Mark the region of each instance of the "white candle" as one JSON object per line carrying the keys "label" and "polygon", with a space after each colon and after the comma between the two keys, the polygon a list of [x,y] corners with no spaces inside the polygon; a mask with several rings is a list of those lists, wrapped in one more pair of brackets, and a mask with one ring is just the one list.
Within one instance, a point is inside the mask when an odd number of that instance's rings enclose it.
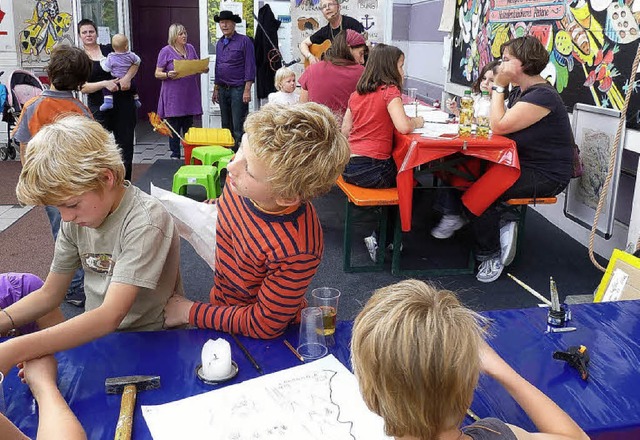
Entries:
{"label": "white candle", "polygon": [[202,373],[205,379],[210,380],[217,380],[227,378],[231,372],[231,351],[230,344],[225,340],[221,338],[216,340],[209,340],[204,344],[201,355],[202,361]]}

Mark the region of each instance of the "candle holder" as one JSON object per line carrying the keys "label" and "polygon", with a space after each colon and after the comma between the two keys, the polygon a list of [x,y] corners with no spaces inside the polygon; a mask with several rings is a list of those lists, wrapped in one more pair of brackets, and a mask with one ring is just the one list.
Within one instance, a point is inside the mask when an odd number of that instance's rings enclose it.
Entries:
{"label": "candle holder", "polygon": [[231,363],[231,370],[227,376],[215,379],[209,379],[204,376],[203,371],[202,364],[200,364],[195,368],[196,375],[202,382],[208,385],[216,385],[220,383],[225,382],[234,378],[239,372],[239,368],[236,362],[232,360]]}

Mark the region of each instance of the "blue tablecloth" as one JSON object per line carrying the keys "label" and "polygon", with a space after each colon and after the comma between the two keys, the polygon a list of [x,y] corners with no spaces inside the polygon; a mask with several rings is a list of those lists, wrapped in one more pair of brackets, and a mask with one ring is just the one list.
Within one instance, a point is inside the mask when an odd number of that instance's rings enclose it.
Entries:
{"label": "blue tablecloth", "polygon": [[[482,313],[494,321],[491,330],[495,336],[489,342],[503,358],[528,381],[534,384],[566,411],[594,439],[640,439],[640,346],[640,301],[623,301],[611,303],[587,304],[571,306],[573,319],[568,325],[578,327],[576,332],[545,334],[547,308],[537,308],[495,311]],[[534,426],[528,417],[503,388],[488,377],[482,377],[471,409],[481,417],[493,416],[535,432]],[[588,381],[583,381],[577,371],[564,362],[552,358],[552,352],[581,344],[587,346],[591,358]]]}
{"label": "blue tablecloth", "polygon": [[[536,308],[487,312],[483,314],[493,320],[491,345],[520,373],[553,399],[578,422],[593,439],[603,440],[640,438],[640,378],[638,357],[640,353],[640,300],[614,303],[590,304],[572,306],[573,320],[570,325],[578,327],[577,332],[546,334],[546,309]],[[257,372],[228,335],[208,330],[177,330],[158,332],[113,334],[72,350],[58,354],[60,389],[92,439],[113,438],[121,396],[104,394],[104,380],[108,377],[144,374],[161,375],[161,389],[139,393],[134,420],[134,439],[146,439],[150,436],[140,410],[140,404],[161,404],[212,390],[220,387],[205,385],[195,377],[195,368],[200,362],[201,348],[207,339],[223,337],[231,343],[233,359],[239,364],[239,375],[224,386],[237,383],[257,376]],[[533,425],[525,414],[507,393],[489,378],[482,377],[471,409],[481,417],[494,416],[533,431]],[[14,370],[8,374],[4,386],[8,417],[29,436],[35,436],[37,421],[33,400],[27,386],[19,382]],[[293,328],[283,337],[269,341],[260,341],[239,337],[267,374],[301,363],[284,345],[282,340],[286,338],[295,346],[297,341],[297,328]],[[586,383],[566,363],[552,359],[552,352],[580,344],[587,346],[591,356],[590,378]],[[339,322],[331,351],[344,365],[349,366],[348,345],[351,333],[352,322]]]}
{"label": "blue tablecloth", "polygon": [[[105,394],[105,378],[132,375],[159,375],[161,379],[161,389],[139,392],[134,416],[133,439],[151,439],[150,434],[139,406],[166,403],[241,382],[255,377],[259,374],[228,334],[207,330],[168,330],[156,332],[130,332],[114,333],[82,346],[56,355],[59,363],[58,385],[63,395],[87,432],[89,439],[113,439],[122,396]],[[239,372],[235,378],[218,386],[206,385],[196,377],[195,370],[201,362],[201,348],[208,339],[216,339],[222,337],[229,341],[232,351],[232,359],[238,364]],[[283,337],[267,341],[263,341],[237,336],[266,374],[302,364],[283,343],[285,337],[293,346],[297,346],[298,328],[293,326]],[[35,439],[38,420],[33,398],[27,386],[21,383],[14,368],[6,377],[4,387],[7,415],[25,434]],[[329,352],[349,368],[349,344],[352,322],[338,322],[335,337],[329,337]]]}

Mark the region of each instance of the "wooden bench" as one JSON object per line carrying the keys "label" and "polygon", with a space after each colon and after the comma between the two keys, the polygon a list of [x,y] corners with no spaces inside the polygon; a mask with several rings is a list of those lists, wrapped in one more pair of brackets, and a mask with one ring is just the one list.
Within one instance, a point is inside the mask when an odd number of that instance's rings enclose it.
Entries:
{"label": "wooden bench", "polygon": [[[364,188],[346,183],[340,175],[336,183],[346,196],[345,211],[345,220],[343,240],[344,249],[343,258],[343,268],[345,272],[356,272],[379,271],[384,270],[384,258],[389,209],[398,205],[398,193],[397,188],[380,189]],[[352,230],[355,207],[376,207],[380,208],[377,219],[379,229],[378,246],[375,263],[373,265],[355,266],[351,265],[352,239]],[[399,226],[399,221],[397,221],[394,236],[393,261],[399,260],[401,237]],[[396,217],[400,216],[396,208]]]}
{"label": "wooden bench", "polygon": [[[398,195],[397,188],[379,189],[364,188],[347,183],[339,176],[336,183],[346,196],[345,209],[345,220],[343,242],[344,247],[343,262],[343,268],[345,272],[359,272],[380,271],[384,270],[387,230],[389,218],[394,222],[391,273],[397,276],[433,276],[467,274],[473,273],[474,267],[474,260],[471,253],[468,264],[463,268],[422,269],[402,270],[400,262],[402,247],[402,234],[398,206]],[[352,241],[352,229],[354,221],[354,213],[357,208],[379,208],[376,217],[379,233],[375,264],[356,266],[351,265]],[[391,217],[392,212],[392,208],[396,214]]]}
{"label": "wooden bench", "polygon": [[516,244],[516,253],[514,259],[515,262],[518,257],[522,244],[524,233],[526,213],[529,205],[545,205],[554,204],[558,201],[556,197],[546,197],[544,198],[518,198],[510,199],[505,202],[508,206],[514,207],[518,212],[518,234]]}

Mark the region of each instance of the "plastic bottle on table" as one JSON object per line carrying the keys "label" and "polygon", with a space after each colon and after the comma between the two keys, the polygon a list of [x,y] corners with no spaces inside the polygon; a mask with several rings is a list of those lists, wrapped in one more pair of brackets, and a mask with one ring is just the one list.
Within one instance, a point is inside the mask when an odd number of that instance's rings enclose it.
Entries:
{"label": "plastic bottle on table", "polygon": [[458,130],[460,136],[469,136],[471,133],[473,117],[474,117],[474,101],[471,95],[471,90],[466,90],[463,97],[461,99],[461,106],[459,118],[459,132]]}
{"label": "plastic bottle on table", "polygon": [[481,96],[477,104],[475,116],[477,125],[476,134],[479,137],[488,137],[490,130],[490,118],[491,102],[488,91],[483,91]]}

